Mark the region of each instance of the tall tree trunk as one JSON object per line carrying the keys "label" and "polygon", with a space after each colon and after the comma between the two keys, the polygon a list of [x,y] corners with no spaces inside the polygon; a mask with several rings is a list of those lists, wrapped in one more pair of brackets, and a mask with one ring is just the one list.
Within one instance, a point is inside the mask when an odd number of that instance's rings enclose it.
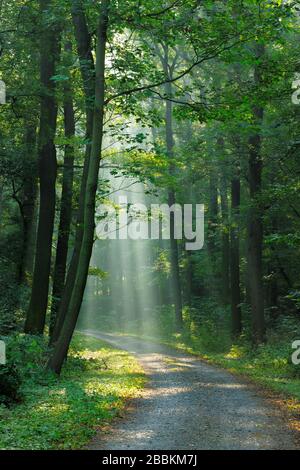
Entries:
{"label": "tall tree trunk", "polygon": [[[175,324],[176,330],[180,331],[183,325],[182,310],[182,296],[179,263],[178,244],[175,235],[175,219],[173,211],[170,217],[170,252],[171,274],[172,289],[175,308]],[[169,172],[172,177],[175,172],[175,166],[173,161],[174,157],[174,144],[173,121],[173,106],[171,100],[167,98],[165,112],[166,136],[166,143],[167,153],[169,160]],[[164,51],[165,55],[162,59],[162,63],[164,70],[166,80],[170,80],[172,76],[170,69],[175,67],[169,67],[168,46],[164,46]],[[176,197],[174,188],[170,187],[168,190],[168,201],[169,207],[173,206],[176,202]],[[171,82],[166,82],[165,86],[165,90],[167,97],[171,98],[172,94],[172,86]]]}
{"label": "tall tree trunk", "polygon": [[36,163],[36,126],[32,122],[26,130],[25,141],[25,150],[30,174],[26,175],[26,178],[24,184],[22,208],[21,212],[23,224],[23,232],[22,249],[20,259],[19,279],[21,283],[27,283],[27,275],[28,267],[30,270],[30,239],[33,228],[35,207],[37,192],[37,175],[33,168],[32,162]]}
{"label": "tall tree trunk", "polygon": [[57,169],[56,152],[54,141],[56,129],[57,107],[55,97],[55,82],[50,78],[54,77],[56,60],[59,50],[59,33],[55,23],[47,18],[53,7],[52,0],[40,0],[40,10],[44,23],[41,33],[40,48],[41,59],[40,66],[40,73],[41,83],[43,88],[41,102],[38,156],[38,165],[40,188],[40,199],[39,218],[37,234],[36,253],[31,297],[25,324],[25,333],[42,334],[44,330],[47,307],[51,258],[52,239],[55,211],[55,186]]}
{"label": "tall tree trunk", "polygon": [[186,293],[185,297],[186,305],[190,307],[192,306],[192,296],[193,276],[193,262],[192,255],[190,251],[186,251],[185,253],[186,257]]}
{"label": "tall tree trunk", "polygon": [[222,300],[224,304],[229,304],[230,294],[230,245],[228,225],[228,211],[227,188],[227,182],[224,176],[221,181],[220,186],[221,205],[222,217],[222,281]]}
{"label": "tall tree trunk", "polygon": [[[261,154],[261,136],[259,132],[254,132],[249,139],[249,172],[250,206],[248,224],[248,265],[251,309],[252,317],[253,339],[256,344],[265,341],[264,299],[263,290],[262,256],[263,230],[262,214],[261,205],[258,200],[261,192],[261,181],[263,164]],[[262,126],[264,110],[261,106],[255,105],[253,108],[253,118],[255,126]],[[261,68],[259,63],[255,68],[254,75],[256,87],[259,87],[261,80]],[[256,45],[256,59],[261,60],[264,53],[264,47],[261,45]]]}
{"label": "tall tree trunk", "polygon": [[[276,320],[280,312],[278,305],[278,301],[279,291],[278,282],[279,272],[278,263],[275,257],[273,255],[267,264],[268,282],[265,290],[266,304],[269,310],[271,318],[274,320]],[[271,215],[271,226],[269,229],[270,234],[278,233],[279,230],[276,215]]]}
{"label": "tall tree trunk", "polygon": [[86,121],[86,148],[79,200],[74,248],[63,292],[51,338],[51,343],[57,341],[63,325],[66,313],[68,309],[75,281],[83,235],[83,228],[84,206],[88,171],[91,148],[91,143],[93,128],[93,116],[95,83],[95,69],[91,46],[91,38],[88,30],[86,18],[83,6],[81,0],[72,0],[72,16],[78,56],[79,56],[81,73],[85,95]]}
{"label": "tall tree trunk", "polygon": [[219,288],[219,271],[217,261],[217,229],[219,208],[218,205],[218,184],[216,167],[214,162],[211,158],[210,164],[209,175],[209,196],[208,219],[207,241],[208,257],[209,255],[210,267],[209,275],[211,278],[211,292],[214,297],[218,298],[220,293]]}
{"label": "tall tree trunk", "polygon": [[[61,201],[60,218],[58,232],[58,237],[53,281],[52,298],[50,326],[50,337],[52,336],[59,305],[63,290],[65,281],[69,239],[72,215],[72,201],[73,189],[74,167],[74,145],[75,129],[75,119],[72,92],[72,88],[69,82],[64,86],[64,122],[65,136],[68,140],[65,149],[62,190]],[[70,52],[73,46],[68,42],[65,47],[66,52]]]}
{"label": "tall tree trunk", "polygon": [[[194,273],[194,266],[192,252],[188,250],[185,250],[185,258],[186,262],[185,275],[185,279],[184,298],[186,305],[190,307],[192,306],[192,293]],[[194,185],[192,180],[191,182],[191,175],[189,175],[184,184],[187,186],[187,194],[188,198],[187,200],[189,204],[193,204],[193,199]],[[187,145],[192,139],[193,135],[191,124],[190,126],[190,122],[187,127],[186,141]]]}
{"label": "tall tree trunk", "polygon": [[78,269],[72,294],[69,306],[61,332],[52,354],[49,360],[48,367],[56,373],[60,373],[63,362],[66,356],[73,333],[75,328],[83,297],[87,279],[90,260],[93,246],[95,222],[94,223],[96,195],[102,146],[105,102],[105,56],[107,36],[108,20],[108,12],[109,0],[103,0],[101,4],[101,9],[97,34],[96,67],[96,77],[92,143],[88,174],[84,207],[84,224],[82,244],[79,257]]}
{"label": "tall tree trunk", "polygon": [[38,190],[38,186],[37,175],[35,179],[34,198],[34,203],[30,210],[31,214],[29,215],[28,232],[27,237],[25,254],[23,272],[24,273],[23,278],[23,282],[30,284],[30,280],[32,279],[34,267],[35,255],[36,239],[37,233],[38,211],[38,196],[37,198]]}
{"label": "tall tree trunk", "polygon": [[234,339],[241,334],[242,328],[241,305],[240,276],[240,259],[239,236],[239,228],[240,220],[239,222],[240,206],[240,171],[237,167],[236,173],[231,182],[231,218],[230,241],[230,274],[231,282],[231,306],[232,328],[232,335]]}
{"label": "tall tree trunk", "polygon": [[[0,174],[0,223],[2,220],[3,205],[4,199],[4,179]],[[0,137],[1,139],[1,135]]]}
{"label": "tall tree trunk", "polygon": [[[170,253],[172,285],[174,304],[175,302],[175,325],[177,330],[180,331],[183,325],[182,310],[182,299],[181,284],[179,267],[179,263],[178,246],[177,241],[174,236],[175,228],[174,217],[174,213],[171,213],[170,218]],[[174,191],[170,190],[168,196],[168,203],[170,207],[174,205],[176,201]]]}
{"label": "tall tree trunk", "polygon": [[215,254],[216,247],[216,230],[218,218],[218,189],[216,173],[213,167],[213,162],[210,162],[211,166],[209,173],[209,208],[208,231],[208,239],[207,241],[209,254],[214,265],[215,263],[216,252]]}

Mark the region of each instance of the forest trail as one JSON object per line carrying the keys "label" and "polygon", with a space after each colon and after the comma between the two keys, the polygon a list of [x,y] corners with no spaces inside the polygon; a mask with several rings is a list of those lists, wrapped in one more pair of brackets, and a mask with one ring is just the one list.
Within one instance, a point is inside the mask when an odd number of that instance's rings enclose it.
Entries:
{"label": "forest trail", "polygon": [[88,329],[84,333],[97,337],[119,348],[133,353],[139,360],[150,380],[140,399],[136,399],[124,418],[117,419],[108,434],[99,432],[87,449],[122,450],[197,450],[296,449],[293,433],[289,430],[279,411],[259,395],[253,387],[227,372],[205,363],[195,357],[170,348],[166,346],[131,337],[100,333]]}

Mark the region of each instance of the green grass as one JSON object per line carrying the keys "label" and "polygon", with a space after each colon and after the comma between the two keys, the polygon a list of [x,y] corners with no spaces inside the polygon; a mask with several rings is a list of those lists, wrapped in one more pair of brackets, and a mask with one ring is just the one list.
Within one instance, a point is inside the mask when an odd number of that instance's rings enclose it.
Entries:
{"label": "green grass", "polygon": [[173,323],[174,313],[172,309],[162,309],[157,317],[157,329],[145,328],[149,339],[170,345],[176,348],[199,356],[209,362],[237,374],[243,375],[256,383],[276,392],[281,392],[284,396],[300,401],[300,365],[292,364],[291,357],[294,350],[292,346],[293,341],[300,339],[300,332],[299,319],[292,316],[278,318],[276,322],[270,322],[267,337],[267,343],[255,348],[251,341],[251,320],[244,311],[244,334],[236,343],[232,341],[231,334],[230,311],[211,300],[201,302],[197,310],[184,307],[183,314],[185,328],[181,334],[172,333],[174,329]]}
{"label": "green grass", "polygon": [[171,339],[162,340],[164,343],[189,353],[197,355],[201,358],[213,364],[217,365],[234,373],[242,375],[251,379],[255,382],[274,391],[282,393],[286,396],[300,400],[300,387],[299,366],[295,366],[290,363],[290,356],[294,350],[281,344],[276,345],[274,344],[263,345],[254,350],[242,343],[233,345],[227,351],[221,352],[208,351],[203,348],[201,344],[201,340],[193,340],[183,339],[181,335],[177,334]]}
{"label": "green grass", "polygon": [[77,449],[85,446],[95,434],[97,430],[111,421],[125,406],[127,399],[138,396],[143,386],[145,379],[143,372],[135,359],[126,352],[115,349],[98,339],[77,333],[73,339],[69,357],[60,378],[55,377],[51,374],[39,374],[24,381],[21,392],[23,396],[22,402],[10,408],[0,407],[0,449],[32,449],[36,450],[59,449]]}
{"label": "green grass", "polygon": [[180,350],[196,355],[212,364],[219,366],[236,374],[242,375],[250,379],[254,382],[268,389],[281,394],[285,397],[293,399],[300,403],[300,365],[292,365],[291,356],[294,351],[292,347],[292,342],[300,337],[299,322],[291,318],[282,320],[274,327],[270,329],[267,343],[255,348],[249,340],[250,335],[247,329],[244,337],[233,343],[230,336],[229,314],[216,308],[206,311],[207,306],[204,305],[201,311],[201,320],[196,326],[185,311],[185,330],[180,334],[172,333],[173,328],[170,318],[166,316],[167,327],[162,327],[158,333],[153,332],[141,337],[156,342],[166,344]]}
{"label": "green grass", "polygon": [[289,413],[289,423],[292,428],[300,432],[300,366],[293,365],[290,360],[293,350],[290,345],[296,336],[289,334],[278,333],[269,338],[269,342],[254,349],[251,344],[244,339],[239,340],[239,344],[231,344],[229,335],[225,332],[219,331],[213,335],[209,334],[203,328],[202,335],[198,336],[187,331],[181,334],[165,333],[158,338],[149,336],[142,336],[146,339],[173,347],[179,350],[195,355],[211,364],[228,370],[232,373],[248,379],[269,392],[273,392],[273,397],[278,405],[286,409]]}
{"label": "green grass", "polygon": [[[243,377],[258,385],[267,392],[269,397],[273,399],[275,404],[287,412],[289,426],[298,433],[300,433],[300,365],[293,365],[290,360],[293,350],[290,345],[295,338],[295,335],[281,335],[279,333],[270,338],[268,343],[260,346],[253,350],[252,346],[243,339],[238,344],[232,345],[228,348],[224,348],[224,351],[215,351],[209,348],[209,337],[203,338],[196,337],[189,334],[179,334],[167,335],[158,341],[188,353],[196,355],[209,363],[230,371],[232,373]],[[223,339],[226,345],[228,338]],[[155,338],[150,339],[157,341]],[[211,342],[215,342],[214,338]]]}

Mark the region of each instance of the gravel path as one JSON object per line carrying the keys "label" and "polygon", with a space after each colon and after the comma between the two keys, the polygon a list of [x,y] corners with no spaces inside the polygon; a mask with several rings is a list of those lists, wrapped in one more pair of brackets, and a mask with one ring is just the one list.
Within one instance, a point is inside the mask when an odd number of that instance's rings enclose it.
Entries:
{"label": "gravel path", "polygon": [[93,335],[119,348],[124,349],[136,355],[150,379],[142,397],[134,401],[133,405],[124,418],[117,419],[108,433],[99,433],[88,448],[110,450],[208,450],[229,449],[295,449],[292,432],[288,429],[278,410],[261,397],[255,389],[227,372],[205,363],[193,356],[179,352],[166,346],[131,337],[99,333],[89,330],[84,333]]}

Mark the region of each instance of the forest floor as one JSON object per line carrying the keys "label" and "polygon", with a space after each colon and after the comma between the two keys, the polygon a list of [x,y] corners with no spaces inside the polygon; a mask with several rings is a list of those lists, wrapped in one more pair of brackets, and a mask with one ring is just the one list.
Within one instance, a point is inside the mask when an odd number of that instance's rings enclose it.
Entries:
{"label": "forest floor", "polygon": [[[99,428],[104,429],[117,414],[125,407],[127,400],[137,396],[141,393],[146,378],[136,359],[125,351],[121,351],[96,338],[76,333],[72,341],[68,359],[59,378],[45,371],[43,359],[37,350],[35,336],[30,339],[30,344],[26,344],[26,350],[31,350],[23,369],[27,366],[28,372],[24,378],[21,390],[22,399],[17,403],[9,407],[0,406],[0,450],[22,450],[76,449],[81,448],[89,442]],[[20,347],[21,337],[17,340]]]}
{"label": "forest floor", "polygon": [[288,426],[286,418],[280,407],[275,406],[263,396],[260,390],[246,381],[207,363],[194,356],[157,343],[124,335],[107,334],[87,329],[84,334],[93,336],[136,355],[149,378],[148,384],[141,396],[131,401],[124,417],[117,418],[112,427],[104,433],[100,431],[87,448],[92,449],[119,450],[132,449],[161,449],[166,450],[195,449],[199,450],[206,449],[297,449],[296,436]]}

